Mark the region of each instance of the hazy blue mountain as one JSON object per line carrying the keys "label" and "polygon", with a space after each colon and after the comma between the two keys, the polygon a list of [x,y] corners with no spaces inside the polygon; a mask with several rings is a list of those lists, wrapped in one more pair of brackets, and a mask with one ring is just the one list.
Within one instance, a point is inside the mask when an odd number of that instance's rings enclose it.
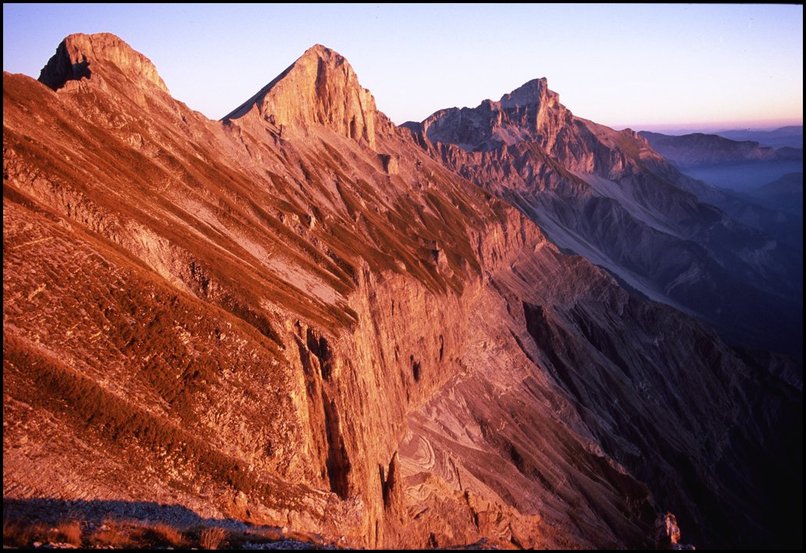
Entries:
{"label": "hazy blue mountain", "polygon": [[776,148],[786,147],[803,148],[803,125],[794,125],[792,126],[787,126],[772,130],[744,129],[735,129],[715,132],[714,134],[733,140],[750,140],[759,142],[761,145]]}
{"label": "hazy blue mountain", "polygon": [[761,204],[771,208],[781,210],[803,216],[803,172],[795,172],[786,174],[779,178],[751,192],[750,196]]}

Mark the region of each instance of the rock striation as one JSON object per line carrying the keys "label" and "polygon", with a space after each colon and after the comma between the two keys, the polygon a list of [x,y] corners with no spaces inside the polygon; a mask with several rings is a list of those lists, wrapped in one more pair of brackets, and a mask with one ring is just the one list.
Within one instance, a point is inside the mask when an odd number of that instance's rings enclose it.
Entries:
{"label": "rock striation", "polygon": [[339,54],[319,44],[309,49],[281,74],[248,100],[225,117],[225,121],[250,116],[264,118],[279,126],[294,128],[304,128],[310,125],[324,125],[340,135],[365,143],[371,148],[375,148],[376,127],[388,122],[385,117],[379,117],[372,94],[360,86],[356,75],[349,63]]}
{"label": "rock striation", "polygon": [[[495,102],[486,99],[476,108],[454,108],[438,111],[420,123],[405,123],[416,141],[435,158],[488,191],[513,204],[538,224],[557,245],[589,259],[653,300],[663,302],[699,316],[716,326],[730,342],[789,353],[801,358],[802,245],[786,237],[799,227],[796,219],[726,195],[686,177],[651,147],[645,137],[630,130],[617,131],[573,115],[548,88],[545,78],[531,81]],[[737,294],[752,300],[735,302]],[[765,320],[763,331],[757,321]]]}
{"label": "rock striation", "polygon": [[[4,500],[25,512],[53,504],[96,520],[122,512],[147,518],[164,511],[235,526],[253,523],[318,536],[317,543],[353,547],[449,547],[476,544],[504,548],[651,547],[656,511],[674,510],[698,545],[797,545],[798,465],[790,461],[801,447],[802,402],[796,365],[789,358],[733,349],[703,323],[667,305],[650,302],[583,257],[564,253],[525,212],[464,178],[423,147],[426,138],[387,124],[340,55],[316,46],[225,121],[210,121],[165,94],[146,73],[118,67],[116,54],[96,51],[101,37],[91,36],[90,76],[56,90],[25,76],[4,74],[4,305]],[[538,81],[500,102],[546,137],[553,152],[575,147],[552,109],[542,115],[533,98],[555,101]],[[599,166],[620,152],[580,152],[575,163]],[[546,171],[545,186],[579,186],[579,180],[564,184]],[[625,172],[638,162],[625,154]],[[547,156],[541,164],[561,173]]]}
{"label": "rock striation", "polygon": [[130,78],[130,82],[139,86],[152,86],[168,94],[168,89],[150,60],[132,48],[117,36],[109,33],[87,34],[77,33],[68,36],[60,43],[55,53],[40,72],[39,80],[54,90],[61,88],[69,81],[78,80],[91,77],[93,71],[98,70],[102,72],[109,70],[119,71]]}

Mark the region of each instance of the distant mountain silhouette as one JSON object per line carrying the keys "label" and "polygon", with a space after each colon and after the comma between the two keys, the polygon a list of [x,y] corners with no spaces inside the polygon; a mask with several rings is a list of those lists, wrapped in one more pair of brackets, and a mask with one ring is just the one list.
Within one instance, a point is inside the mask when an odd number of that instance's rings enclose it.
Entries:
{"label": "distant mountain silhouette", "polygon": [[763,146],[775,148],[789,147],[803,150],[803,125],[791,125],[768,131],[764,131],[749,129],[735,129],[715,132],[714,134],[733,140],[740,140],[738,141],[750,140],[758,142]]}

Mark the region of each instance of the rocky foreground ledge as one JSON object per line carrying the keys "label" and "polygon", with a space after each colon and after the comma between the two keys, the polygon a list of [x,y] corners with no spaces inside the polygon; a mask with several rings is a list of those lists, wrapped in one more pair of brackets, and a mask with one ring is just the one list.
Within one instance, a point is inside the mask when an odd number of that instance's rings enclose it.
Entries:
{"label": "rocky foreground ledge", "polygon": [[[136,505],[125,502],[106,502],[105,506],[53,500],[4,501],[3,516],[3,548],[66,549],[90,548],[101,549],[218,549],[273,550],[342,549],[343,544],[331,543],[318,534],[306,534],[290,530],[286,527],[255,525],[229,519],[211,520],[202,518],[182,506],[147,504]],[[674,513],[658,514],[655,524],[655,548],[659,550],[695,550],[693,545],[680,543],[681,533]],[[471,544],[441,548],[435,543],[435,549],[450,549],[488,550],[499,548],[485,538]]]}
{"label": "rocky foreground ledge", "polygon": [[82,502],[41,499],[25,501],[4,500],[3,513],[3,548],[77,549],[82,548],[107,549],[240,549],[248,550],[267,549],[297,550],[310,549],[339,549],[337,544],[327,542],[321,535],[300,533],[284,527],[250,524],[230,519],[206,519],[181,506],[116,501],[98,502]]}

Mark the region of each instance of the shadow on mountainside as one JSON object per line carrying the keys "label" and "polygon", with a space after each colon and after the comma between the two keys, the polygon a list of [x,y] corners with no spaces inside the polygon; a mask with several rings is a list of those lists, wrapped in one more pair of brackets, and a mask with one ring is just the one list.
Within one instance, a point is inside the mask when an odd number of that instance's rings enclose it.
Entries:
{"label": "shadow on mountainside", "polygon": [[46,543],[71,543],[76,546],[108,546],[123,548],[149,548],[160,546],[216,548],[220,546],[255,549],[332,549],[336,547],[324,543],[322,536],[295,532],[275,526],[257,525],[230,518],[207,518],[182,505],[169,505],[143,501],[105,500],[66,500],[50,498],[15,499],[3,498],[4,545],[23,547],[37,546]]}
{"label": "shadow on mountainside", "polygon": [[107,519],[132,520],[147,522],[164,522],[179,527],[190,527],[202,525],[217,525],[235,528],[247,528],[245,523],[231,519],[204,518],[189,508],[179,505],[166,505],[153,502],[114,500],[65,500],[49,498],[17,499],[3,498],[3,521],[40,522],[52,525],[69,520],[80,520],[91,526],[99,526]]}

